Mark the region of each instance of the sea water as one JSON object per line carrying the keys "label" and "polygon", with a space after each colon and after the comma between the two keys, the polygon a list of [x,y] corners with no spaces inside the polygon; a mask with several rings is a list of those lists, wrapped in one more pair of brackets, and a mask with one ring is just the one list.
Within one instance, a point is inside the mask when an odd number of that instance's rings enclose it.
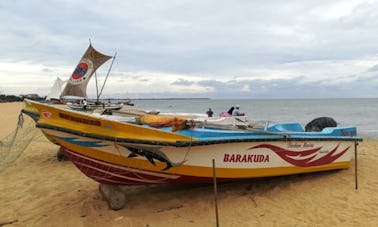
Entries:
{"label": "sea water", "polygon": [[276,122],[299,122],[303,127],[309,122],[315,118],[325,116],[334,118],[339,126],[356,126],[358,131],[358,135],[365,138],[378,138],[378,123],[377,119],[378,109],[378,99],[369,99],[140,99],[132,100],[135,106],[132,108],[147,110],[157,110],[163,113],[177,113],[200,114],[205,115],[210,107],[216,116],[220,113],[228,111],[234,105],[240,105],[240,110],[245,113],[251,122],[259,122],[263,121]]}

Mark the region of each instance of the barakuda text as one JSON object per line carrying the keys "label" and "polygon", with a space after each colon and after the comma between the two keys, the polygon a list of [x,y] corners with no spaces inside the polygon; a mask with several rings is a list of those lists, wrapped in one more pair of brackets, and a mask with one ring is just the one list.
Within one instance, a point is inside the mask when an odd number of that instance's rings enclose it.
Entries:
{"label": "barakuda text", "polygon": [[258,163],[269,162],[269,156],[268,154],[264,155],[260,154],[224,154],[224,158],[223,161],[226,162],[235,162],[254,163]]}

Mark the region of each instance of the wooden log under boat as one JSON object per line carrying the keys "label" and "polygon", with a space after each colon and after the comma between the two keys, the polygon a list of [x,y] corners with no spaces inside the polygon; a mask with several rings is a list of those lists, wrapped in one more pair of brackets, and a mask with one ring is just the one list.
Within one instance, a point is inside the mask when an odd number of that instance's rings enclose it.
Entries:
{"label": "wooden log under boat", "polygon": [[125,205],[126,201],[126,197],[125,194],[118,185],[99,184],[99,190],[103,197],[107,202],[109,207],[113,210],[118,210],[122,209]]}

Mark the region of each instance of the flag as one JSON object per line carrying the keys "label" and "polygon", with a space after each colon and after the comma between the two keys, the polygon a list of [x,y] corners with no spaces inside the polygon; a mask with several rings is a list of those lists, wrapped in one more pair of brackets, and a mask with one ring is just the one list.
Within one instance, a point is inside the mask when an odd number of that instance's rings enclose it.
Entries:
{"label": "flag", "polygon": [[112,57],[107,55],[105,55],[94,49],[92,45],[90,44],[87,50],[82,57],[76,68],[72,74],[66,86],[61,95],[61,97],[68,96],[87,97],[86,91],[87,85],[90,79],[96,70],[104,63]]}

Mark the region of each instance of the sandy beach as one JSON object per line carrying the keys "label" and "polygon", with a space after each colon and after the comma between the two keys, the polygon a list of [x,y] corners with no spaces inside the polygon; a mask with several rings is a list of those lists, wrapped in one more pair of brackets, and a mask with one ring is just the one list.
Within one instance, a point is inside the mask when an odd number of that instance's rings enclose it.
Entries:
{"label": "sandy beach", "polygon": [[[0,226],[148,226],[216,226],[213,187],[208,184],[143,186],[126,188],[127,203],[124,209],[117,211],[111,210],[103,199],[98,189],[98,183],[86,177],[70,161],[60,162],[55,158],[58,147],[43,137],[38,129],[34,129],[35,137],[18,159],[11,166],[0,173]],[[349,169],[328,172],[250,180],[223,184],[218,184],[218,205],[220,226],[378,226],[378,196],[376,195],[378,187],[378,140],[365,139],[358,147],[358,190],[355,189],[355,169],[353,160]],[[1,140],[15,129],[20,111],[24,104],[20,103],[1,103],[0,132]]]}

